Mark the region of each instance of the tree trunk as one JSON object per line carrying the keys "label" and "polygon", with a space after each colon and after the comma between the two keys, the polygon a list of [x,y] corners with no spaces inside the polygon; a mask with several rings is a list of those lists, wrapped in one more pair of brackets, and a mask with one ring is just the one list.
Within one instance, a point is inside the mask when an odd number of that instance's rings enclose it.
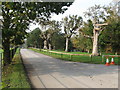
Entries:
{"label": "tree trunk", "polygon": [[53,47],[54,51],[56,48],[54,45]]}
{"label": "tree trunk", "polygon": [[99,31],[94,30],[93,42],[93,46],[92,55],[94,56],[98,56],[99,55],[98,50],[98,43]]}
{"label": "tree trunk", "polygon": [[3,50],[4,50],[3,54],[4,66],[5,66],[11,63],[11,59],[10,50],[10,45],[9,41],[5,41],[3,45]]}
{"label": "tree trunk", "polygon": [[68,50],[69,38],[66,37],[66,45],[65,52],[68,52]]}
{"label": "tree trunk", "polygon": [[48,47],[50,51],[52,48],[50,35],[49,33],[48,40],[47,39],[48,43]]}
{"label": "tree trunk", "polygon": [[88,53],[90,53],[90,50],[87,50]]}
{"label": "tree trunk", "polygon": [[49,42],[49,50],[53,49],[52,48],[52,46]]}
{"label": "tree trunk", "polygon": [[47,40],[44,40],[44,45],[43,49],[48,49],[47,46]]}

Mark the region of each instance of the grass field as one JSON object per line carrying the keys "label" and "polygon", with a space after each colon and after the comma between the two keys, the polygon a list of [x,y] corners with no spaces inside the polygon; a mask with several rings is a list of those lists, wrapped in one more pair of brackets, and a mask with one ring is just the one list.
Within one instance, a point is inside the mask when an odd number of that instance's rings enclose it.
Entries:
{"label": "grass field", "polygon": [[23,65],[21,59],[20,54],[18,49],[15,55],[11,64],[7,66],[5,66],[3,67],[2,78],[2,86],[3,90],[9,88],[17,88],[15,89],[20,88],[24,88],[22,89],[27,88],[29,88],[27,89],[31,88],[31,87],[26,76],[26,73],[25,73]]}
{"label": "grass field", "polygon": [[[36,49],[31,48],[31,50],[35,51],[36,52],[41,53],[46,55],[51,56],[55,58],[58,58],[64,60],[78,62],[87,63],[100,64],[105,64],[106,60],[105,56],[103,59],[103,63],[102,60],[102,56],[94,56],[90,57],[89,55],[70,55],[55,53],[53,52],[43,51]],[[116,57],[114,58],[115,64],[119,65],[118,64],[120,65],[120,63],[118,63],[118,58],[120,61],[120,58]],[[75,53],[77,52],[68,52],[71,54],[89,54],[87,53],[79,52]],[[108,59],[111,60],[111,57]],[[58,52],[55,50],[54,50],[54,51]],[[61,52],[64,53],[64,51]],[[60,52],[62,51],[57,51]],[[106,55],[108,55],[107,53]]]}

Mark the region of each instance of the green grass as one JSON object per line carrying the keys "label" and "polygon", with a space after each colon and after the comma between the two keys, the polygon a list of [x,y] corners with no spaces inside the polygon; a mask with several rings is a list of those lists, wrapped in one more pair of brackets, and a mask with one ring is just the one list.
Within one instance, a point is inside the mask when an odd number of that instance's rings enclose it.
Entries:
{"label": "green grass", "polygon": [[24,67],[22,63],[21,58],[19,51],[18,49],[15,55],[11,64],[7,66],[5,66],[3,67],[2,78],[2,86],[3,90],[9,88],[26,88],[30,89],[31,87],[28,81],[28,79],[24,70]]}
{"label": "green grass", "polygon": [[0,49],[0,53],[3,52],[3,49]]}
{"label": "green grass", "polygon": [[[105,64],[106,60],[105,56],[103,59],[103,63],[102,60],[102,56],[93,56],[91,57],[87,55],[72,55],[73,56],[64,54],[59,54],[57,53],[44,51],[36,49],[30,48],[32,50],[36,52],[41,53],[46,55],[51,56],[55,58],[58,58],[64,60],[78,62],[86,63],[99,64]],[[119,64],[120,66],[120,62],[118,63],[118,58],[120,60],[120,58],[116,57],[114,58],[115,64],[119,65],[117,64]],[[71,52],[72,54],[76,54],[76,52],[74,53],[75,52]],[[79,52],[79,54],[82,53],[83,54],[83,52]],[[111,60],[111,58],[108,59]],[[56,51],[55,49],[54,51]],[[61,52],[60,50],[59,52]]]}

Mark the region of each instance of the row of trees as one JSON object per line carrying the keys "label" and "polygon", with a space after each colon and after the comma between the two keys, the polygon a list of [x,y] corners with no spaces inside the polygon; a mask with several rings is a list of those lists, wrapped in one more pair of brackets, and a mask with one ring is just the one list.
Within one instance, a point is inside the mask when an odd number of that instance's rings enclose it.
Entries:
{"label": "row of trees", "polygon": [[[119,18],[120,18],[117,14],[117,8],[114,6],[104,6],[96,5],[92,7],[88,9],[89,10],[85,12],[86,19],[87,17],[88,19],[85,23],[82,18],[82,17],[75,15],[69,16],[62,19],[63,20],[59,22],[57,21],[48,21],[48,20],[41,24],[39,24],[43,27],[40,34],[39,33],[38,37],[41,38],[41,43],[39,41],[38,43],[39,45],[42,44],[40,48],[49,49],[51,50],[52,48],[55,49],[64,49],[66,52],[70,50],[75,49],[82,51],[92,52],[92,55],[100,55],[100,52],[109,52],[107,51],[114,52],[120,52],[120,45],[119,47],[120,40],[119,42],[120,33],[119,28],[120,30],[119,23],[120,25]],[[28,46],[30,46],[30,41],[29,43],[30,36],[28,39]],[[65,32],[61,32],[62,29]],[[43,40],[44,43],[42,43],[42,40]],[[60,48],[55,48],[55,47],[59,47]],[[34,30],[32,33],[35,32]],[[62,47],[62,48],[60,47],[61,45]],[[62,43],[61,41],[62,39]],[[43,31],[44,30],[46,31]],[[34,37],[34,34],[33,35]]]}
{"label": "row of trees", "polygon": [[4,61],[4,65],[7,65],[11,63],[10,52],[10,48],[15,47],[19,45],[24,43],[24,39],[27,37],[27,33],[26,30],[28,29],[29,23],[30,23],[35,20],[41,21],[41,22],[49,19],[52,13],[56,13],[57,14],[62,13],[67,9],[65,8],[61,8],[65,6],[69,6],[73,3],[65,2],[56,3],[54,2],[2,2],[2,18],[0,18],[0,22],[2,23],[1,27],[2,31],[2,47],[4,51],[3,56]]}

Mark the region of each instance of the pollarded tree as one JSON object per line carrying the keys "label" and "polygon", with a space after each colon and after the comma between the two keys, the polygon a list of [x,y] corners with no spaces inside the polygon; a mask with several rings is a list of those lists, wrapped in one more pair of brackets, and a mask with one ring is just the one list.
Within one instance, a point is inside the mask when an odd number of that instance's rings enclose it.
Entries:
{"label": "pollarded tree", "polygon": [[62,21],[64,29],[66,40],[66,46],[65,51],[68,52],[68,47],[69,41],[72,35],[75,34],[76,34],[78,28],[80,28],[80,26],[81,26],[83,21],[82,18],[82,17],[75,15],[71,15],[73,16],[66,17],[62,19]]}
{"label": "pollarded tree", "polygon": [[48,36],[48,32],[46,31],[45,31],[41,33],[40,36],[43,40],[43,46],[44,44],[43,49],[48,49],[48,41],[47,40]]}
{"label": "pollarded tree", "polygon": [[96,5],[94,6],[89,8],[87,12],[85,12],[85,15],[89,17],[89,18],[92,22],[94,27],[93,30],[93,46],[92,55],[94,56],[98,56],[99,55],[98,48],[98,39],[101,32],[102,31],[104,30],[103,26],[105,25],[109,25],[106,23],[105,24],[106,17],[107,19],[108,14],[106,14],[106,12],[103,7],[99,6],[101,5]]}
{"label": "pollarded tree", "polygon": [[[42,32],[42,34],[40,35],[44,41],[44,46],[43,49],[48,49],[51,50],[52,49],[51,40],[53,34],[56,32],[60,31],[60,25],[59,22],[54,20],[53,21],[47,21],[45,25],[45,21],[44,24],[41,25],[44,27],[45,31]],[[46,27],[48,27],[46,28]],[[46,30],[47,29],[47,30]]]}
{"label": "pollarded tree", "polygon": [[50,21],[48,20],[43,21],[45,22],[41,22],[41,19],[37,19],[37,23],[38,21],[41,26],[42,32],[40,35],[40,36],[43,40],[43,49],[48,49],[48,40],[47,42],[48,34],[47,27],[50,23]]}

